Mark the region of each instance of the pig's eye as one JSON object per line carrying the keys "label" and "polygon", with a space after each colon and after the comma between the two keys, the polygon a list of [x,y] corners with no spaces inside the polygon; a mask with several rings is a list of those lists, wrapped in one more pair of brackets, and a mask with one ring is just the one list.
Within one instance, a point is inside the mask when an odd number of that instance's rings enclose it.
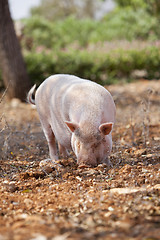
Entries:
{"label": "pig's eye", "polygon": [[78,141],[77,146],[78,152],[80,149],[80,141],[79,143]]}
{"label": "pig's eye", "polygon": [[96,136],[96,140],[99,142],[101,139],[101,135],[100,134]]}

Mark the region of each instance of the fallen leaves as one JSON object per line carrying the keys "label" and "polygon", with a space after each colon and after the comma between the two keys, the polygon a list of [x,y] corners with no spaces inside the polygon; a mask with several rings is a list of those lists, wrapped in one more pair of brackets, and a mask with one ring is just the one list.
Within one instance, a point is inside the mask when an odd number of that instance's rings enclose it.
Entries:
{"label": "fallen leaves", "polygon": [[[113,164],[113,168],[109,168],[105,164],[101,164],[95,168],[78,168],[75,157],[72,153],[70,159],[61,159],[55,163],[47,160],[48,154],[47,144],[40,127],[37,117],[36,111],[28,105],[14,101],[10,104],[5,102],[1,110],[6,112],[6,118],[9,123],[10,127],[1,132],[0,144],[4,147],[4,138],[6,145],[5,150],[2,154],[3,158],[0,161],[0,239],[5,240],[15,239],[22,240],[43,240],[102,239],[159,240],[160,218],[160,166],[159,143],[160,126],[159,119],[159,105],[154,104],[154,95],[152,95],[149,115],[147,115],[150,119],[146,126],[149,130],[149,135],[146,139],[146,147],[144,143],[143,129],[142,124],[143,120],[140,107],[138,103],[144,95],[140,90],[140,85],[136,89],[136,93],[134,96],[134,91],[130,91],[130,85],[120,87],[125,95],[125,102],[121,93],[117,99],[117,122],[113,132],[113,149],[110,159]],[[134,112],[134,119],[132,113],[132,122],[130,116],[131,112]],[[7,139],[10,129],[12,133]],[[156,95],[156,102],[158,102],[158,95]],[[159,86],[156,81],[155,87]],[[118,93],[118,86],[116,90]]]}

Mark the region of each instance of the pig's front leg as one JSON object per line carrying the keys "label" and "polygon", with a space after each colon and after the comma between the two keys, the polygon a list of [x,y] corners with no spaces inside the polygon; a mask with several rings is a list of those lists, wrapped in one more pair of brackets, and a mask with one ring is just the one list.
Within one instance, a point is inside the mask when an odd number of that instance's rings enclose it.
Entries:
{"label": "pig's front leg", "polygon": [[103,163],[107,164],[108,167],[112,167],[113,169],[113,165],[108,157],[107,157]]}
{"label": "pig's front leg", "polygon": [[58,144],[59,154],[63,156],[61,157],[67,158],[69,155],[67,149],[58,142]]}
{"label": "pig's front leg", "polygon": [[54,161],[58,160],[57,150],[55,137],[50,125],[46,124],[45,124],[41,122],[42,124],[43,129],[46,139],[48,143],[49,150],[49,154],[52,161]]}

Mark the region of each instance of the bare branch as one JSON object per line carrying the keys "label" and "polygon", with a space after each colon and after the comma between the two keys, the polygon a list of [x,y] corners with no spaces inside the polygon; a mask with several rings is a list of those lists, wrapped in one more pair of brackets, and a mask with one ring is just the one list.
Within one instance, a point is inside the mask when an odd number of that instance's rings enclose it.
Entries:
{"label": "bare branch", "polygon": [[10,84],[10,80],[8,84],[8,85],[3,94],[2,95],[1,99],[0,100],[0,104],[2,102],[6,94]]}

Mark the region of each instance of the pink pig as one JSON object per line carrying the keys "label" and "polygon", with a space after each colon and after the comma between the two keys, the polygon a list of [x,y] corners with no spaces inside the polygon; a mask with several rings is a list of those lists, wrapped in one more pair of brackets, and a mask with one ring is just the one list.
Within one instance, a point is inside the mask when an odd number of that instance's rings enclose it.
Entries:
{"label": "pink pig", "polygon": [[36,84],[32,87],[28,94],[28,101],[31,103],[36,105],[43,130],[48,143],[50,156],[53,161],[58,160],[56,144],[56,139],[58,143],[59,153],[66,157],[68,156],[68,150],[73,150],[77,158],[78,165],[81,167],[85,166],[89,166],[93,167],[101,163],[111,164],[108,158],[112,148],[112,138],[111,134],[113,125],[115,121],[115,105],[111,94],[102,86],[91,81],[87,80],[71,75],[62,74],[58,74],[49,77],[41,84],[35,93]]}

